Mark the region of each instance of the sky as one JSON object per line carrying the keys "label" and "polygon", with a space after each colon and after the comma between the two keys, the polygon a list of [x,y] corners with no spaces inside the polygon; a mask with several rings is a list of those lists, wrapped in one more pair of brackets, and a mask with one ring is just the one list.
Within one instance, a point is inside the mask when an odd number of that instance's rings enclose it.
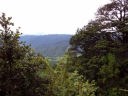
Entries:
{"label": "sky", "polygon": [[95,17],[95,14],[98,8],[109,2],[109,0],[0,0],[0,15],[2,12],[6,13],[6,15],[10,17],[11,16],[16,28],[19,27],[21,27],[20,32],[21,32],[25,35],[35,35],[54,34],[75,34],[77,29],[80,28],[82,28],[85,24],[86,26],[88,22]]}

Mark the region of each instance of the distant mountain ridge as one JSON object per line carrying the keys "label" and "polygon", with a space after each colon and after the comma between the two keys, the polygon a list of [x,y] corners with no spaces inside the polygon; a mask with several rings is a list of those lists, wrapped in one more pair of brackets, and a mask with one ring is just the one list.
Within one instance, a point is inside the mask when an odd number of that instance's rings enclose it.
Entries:
{"label": "distant mountain ridge", "polygon": [[64,51],[68,48],[69,44],[69,41],[72,35],[58,34],[54,34],[50,35],[27,35],[21,36],[20,40],[23,41],[24,41],[28,44],[31,44],[31,46],[36,52],[40,53],[44,56],[49,57],[56,57],[61,56],[66,52]]}

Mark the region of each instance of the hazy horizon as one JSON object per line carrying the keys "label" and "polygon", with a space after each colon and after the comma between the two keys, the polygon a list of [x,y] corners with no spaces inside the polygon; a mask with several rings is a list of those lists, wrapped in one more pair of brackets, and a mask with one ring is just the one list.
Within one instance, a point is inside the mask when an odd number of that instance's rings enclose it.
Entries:
{"label": "hazy horizon", "polygon": [[56,34],[52,33],[54,34],[23,34],[20,36],[41,36],[54,35],[71,35],[71,36],[75,34],[60,34],[54,33]]}

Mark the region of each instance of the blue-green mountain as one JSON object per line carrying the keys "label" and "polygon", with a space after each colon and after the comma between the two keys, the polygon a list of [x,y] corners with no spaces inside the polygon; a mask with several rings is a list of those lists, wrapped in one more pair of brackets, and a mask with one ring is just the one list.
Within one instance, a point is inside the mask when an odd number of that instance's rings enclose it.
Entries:
{"label": "blue-green mountain", "polygon": [[41,53],[43,56],[50,57],[55,57],[62,56],[65,52],[69,45],[69,41],[72,35],[62,35],[64,34],[58,35],[54,34],[52,35],[27,35],[21,36],[20,40],[23,41],[27,42],[25,43],[27,44],[31,44],[31,46],[37,53]]}

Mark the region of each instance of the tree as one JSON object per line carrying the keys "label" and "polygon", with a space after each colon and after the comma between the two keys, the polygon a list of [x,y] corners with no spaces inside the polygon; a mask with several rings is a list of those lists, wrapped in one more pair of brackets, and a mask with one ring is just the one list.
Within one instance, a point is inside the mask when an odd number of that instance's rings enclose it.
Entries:
{"label": "tree", "polygon": [[82,28],[77,30],[77,33],[71,38],[70,43],[73,46],[69,49],[69,53],[72,53],[71,56],[76,63],[72,66],[75,66],[79,73],[80,74],[84,76],[84,78],[90,80],[90,81],[95,80],[98,86],[99,86],[99,90],[97,92],[98,96],[106,95],[111,94],[112,90],[115,90],[112,92],[118,92],[116,93],[120,96],[122,95],[126,96],[128,95],[124,92],[125,93],[119,93],[122,92],[118,89],[126,89],[127,91],[128,86],[126,82],[127,82],[128,65],[127,61],[128,45],[128,33],[127,27],[128,19],[128,1],[126,0],[112,0],[112,2],[103,6],[104,7],[99,8],[98,13],[97,11],[96,19],[89,22],[87,26],[85,26]]}
{"label": "tree", "polygon": [[[99,8],[99,10],[97,12],[97,19],[102,25],[102,27],[103,25],[105,29],[103,29],[108,31],[115,32],[116,32],[121,41],[123,43],[128,43],[128,1],[126,0],[112,0],[112,2],[103,6],[104,7]],[[119,37],[120,35],[122,36],[120,37]]]}
{"label": "tree", "polygon": [[46,77],[50,77],[48,78],[52,81],[51,82],[49,86],[49,89],[51,89],[51,93],[50,96],[95,96],[95,92],[97,89],[96,85],[95,87],[95,83],[94,81],[90,82],[88,80],[84,80],[82,76],[77,73],[77,71],[69,72],[68,69],[68,62],[67,64],[68,55],[64,55],[66,56],[62,57],[55,68],[54,70],[47,61],[45,74],[42,74]]}
{"label": "tree", "polygon": [[47,91],[46,85],[45,87],[43,84],[43,82],[48,83],[48,81],[38,76],[38,71],[40,71],[42,67],[45,62],[44,58],[35,54],[29,46],[25,45],[25,43],[19,41],[20,36],[21,34],[19,31],[19,29],[16,29],[16,31],[12,31],[11,28],[11,26],[15,25],[11,22],[11,17],[5,17],[7,16],[3,13],[1,17],[0,18],[0,92],[1,96],[41,96],[45,94],[44,90],[45,91]]}

